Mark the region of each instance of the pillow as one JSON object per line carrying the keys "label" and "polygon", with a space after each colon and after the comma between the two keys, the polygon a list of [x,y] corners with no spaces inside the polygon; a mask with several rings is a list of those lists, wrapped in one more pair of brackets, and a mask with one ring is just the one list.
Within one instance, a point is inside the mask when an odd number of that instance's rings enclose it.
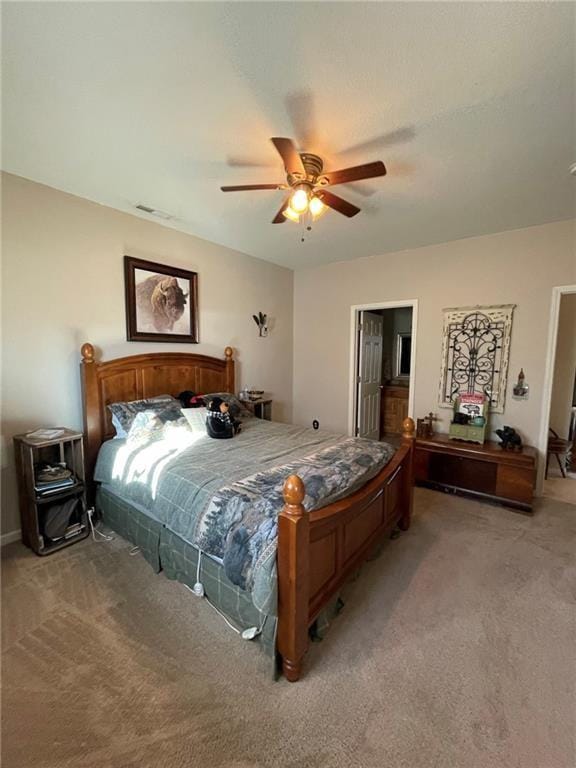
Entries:
{"label": "pillow", "polygon": [[111,418],[111,419],[115,432],[114,438],[126,438],[127,434],[123,427],[118,417],[113,412]]}
{"label": "pillow", "polygon": [[168,405],[172,405],[178,408],[178,401],[170,395],[162,395],[152,398],[127,402],[121,402],[110,404],[107,406],[111,413],[112,417],[112,423],[116,431],[116,438],[127,437],[133,422],[137,414],[143,411],[150,410],[156,410],[164,408]]}
{"label": "pillow", "polygon": [[228,393],[218,393],[206,394],[203,396],[207,406],[213,398],[218,397],[220,398],[229,405],[229,412],[232,418],[236,418],[240,416],[252,416],[252,414],[245,408],[241,402],[235,395]]}
{"label": "pillow", "polygon": [[128,432],[127,439],[129,443],[145,443],[151,440],[160,440],[166,435],[165,428],[180,427],[186,427],[186,421],[183,417],[179,404],[175,406],[168,402],[163,409],[158,408],[150,409],[137,413]]}
{"label": "pillow", "polygon": [[192,432],[199,432],[206,433],[206,424],[207,408],[186,408],[181,411],[189,426]]}

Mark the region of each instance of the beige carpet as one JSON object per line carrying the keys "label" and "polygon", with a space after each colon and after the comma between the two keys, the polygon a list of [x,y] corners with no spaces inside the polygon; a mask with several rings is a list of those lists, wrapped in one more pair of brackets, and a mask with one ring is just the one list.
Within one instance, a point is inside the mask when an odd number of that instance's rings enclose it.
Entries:
{"label": "beige carpet", "polygon": [[544,486],[543,490],[544,494],[547,498],[563,501],[576,505],[576,473],[568,473],[564,479],[559,470],[550,470],[548,477],[544,482]]}
{"label": "beige carpet", "polygon": [[574,768],[575,669],[574,664],[574,560],[576,521],[573,506],[548,499],[533,517],[419,489],[414,527],[395,541],[388,541],[381,556],[368,564],[348,590],[346,607],[324,642],[311,646],[305,677],[298,685],[271,681],[257,648],[236,638],[206,604],[191,596],[183,587],[157,575],[119,539],[110,544],[87,541],[42,560],[16,544],[5,548],[3,591],[3,768],[161,768],[278,766],[300,768]]}

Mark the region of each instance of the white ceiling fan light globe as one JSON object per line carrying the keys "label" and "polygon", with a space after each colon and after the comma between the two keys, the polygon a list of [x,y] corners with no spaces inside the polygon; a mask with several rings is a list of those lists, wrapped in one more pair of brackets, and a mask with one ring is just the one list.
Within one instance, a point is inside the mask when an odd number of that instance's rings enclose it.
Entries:
{"label": "white ceiling fan light globe", "polygon": [[288,219],[298,224],[300,216],[298,212],[296,212],[290,205],[284,209],[282,213]]}
{"label": "white ceiling fan light globe", "polygon": [[309,208],[310,212],[314,218],[317,218],[325,212],[326,207],[318,197],[312,197],[309,203]]}
{"label": "white ceiling fan light globe", "polygon": [[298,188],[293,194],[290,201],[290,206],[294,211],[298,213],[302,213],[306,211],[309,203],[308,198],[308,191],[302,188]]}

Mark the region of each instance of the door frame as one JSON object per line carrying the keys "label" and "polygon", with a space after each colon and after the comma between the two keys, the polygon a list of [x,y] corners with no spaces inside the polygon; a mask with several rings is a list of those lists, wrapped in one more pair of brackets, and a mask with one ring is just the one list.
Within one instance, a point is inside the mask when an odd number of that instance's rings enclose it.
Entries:
{"label": "door frame", "polygon": [[552,394],[557,345],[560,307],[562,296],[576,293],[576,284],[553,287],[550,309],[548,334],[542,396],[542,404],[538,445],[540,456],[537,478],[537,495],[542,495],[545,466],[547,452]]}
{"label": "door frame", "polygon": [[418,322],[418,299],[406,299],[402,300],[386,301],[356,305],[351,305],[350,340],[349,385],[348,434],[354,437],[355,433],[357,404],[357,388],[356,384],[358,357],[358,319],[360,311],[367,311],[408,307],[412,308],[412,336],[411,359],[411,369],[409,381],[408,415],[414,419],[415,384],[416,370],[416,357]]}

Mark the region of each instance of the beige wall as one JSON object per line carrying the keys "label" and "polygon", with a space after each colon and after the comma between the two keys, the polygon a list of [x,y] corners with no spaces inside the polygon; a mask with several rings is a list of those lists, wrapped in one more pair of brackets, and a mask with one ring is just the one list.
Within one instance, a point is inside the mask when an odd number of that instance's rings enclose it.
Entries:
{"label": "beige wall", "polygon": [[[560,222],[553,224],[328,265],[320,268],[299,271],[295,274],[294,297],[294,414],[296,423],[309,424],[315,417],[323,427],[342,431],[348,429],[350,366],[350,336],[351,306],[389,300],[418,299],[415,405],[415,416],[422,416],[432,410],[441,417],[440,430],[447,431],[451,411],[438,407],[442,322],[442,309],[446,307],[516,303],[512,333],[508,394],[504,416],[493,416],[492,428],[503,422],[517,428],[528,442],[535,444],[538,438],[545,355],[552,287],[575,282],[573,222]],[[531,388],[528,401],[515,401],[510,396],[510,384],[522,366]]]}
{"label": "beige wall", "polygon": [[[10,439],[13,434],[41,424],[82,426],[78,368],[80,344],[88,340],[96,344],[107,358],[147,351],[183,350],[190,346],[126,343],[122,264],[124,253],[199,271],[201,343],[193,350],[219,356],[227,343],[237,348],[238,386],[257,384],[274,395],[276,419],[308,424],[316,417],[324,428],[346,431],[348,423],[350,342],[350,307],[354,304],[418,298],[419,308],[416,365],[416,416],[434,410],[442,417],[441,428],[446,430],[450,413],[437,406],[443,307],[479,304],[517,303],[512,332],[509,384],[523,366],[531,390],[528,402],[508,399],[504,417],[494,417],[493,427],[504,421],[517,427],[529,442],[537,441],[551,287],[576,282],[576,254],[573,222],[564,222],[298,271],[294,276],[290,271],[225,248],[10,175],[3,175],[3,280],[2,433],[6,450],[2,451],[2,532],[18,528]],[[272,317],[270,337],[260,340],[251,315],[261,309]]]}
{"label": "beige wall", "polygon": [[568,438],[572,400],[576,370],[576,294],[566,294],[561,297],[558,330],[556,354],[550,414],[550,425],[561,437]]}
{"label": "beige wall", "polygon": [[[6,450],[2,452],[2,532],[18,529],[11,449],[11,435],[39,425],[65,425],[77,428],[82,424],[79,377],[79,348],[87,340],[100,347],[104,358],[149,351],[192,351],[221,357],[227,344],[237,349],[237,386],[254,385],[264,389],[274,397],[274,419],[291,420],[292,382],[292,297],[293,275],[291,271],[165,227],[5,174],[2,178],[3,314],[2,433]],[[122,255],[126,254],[199,272],[200,345],[126,343]],[[272,330],[268,338],[260,339],[251,315],[259,310],[270,314]]]}

